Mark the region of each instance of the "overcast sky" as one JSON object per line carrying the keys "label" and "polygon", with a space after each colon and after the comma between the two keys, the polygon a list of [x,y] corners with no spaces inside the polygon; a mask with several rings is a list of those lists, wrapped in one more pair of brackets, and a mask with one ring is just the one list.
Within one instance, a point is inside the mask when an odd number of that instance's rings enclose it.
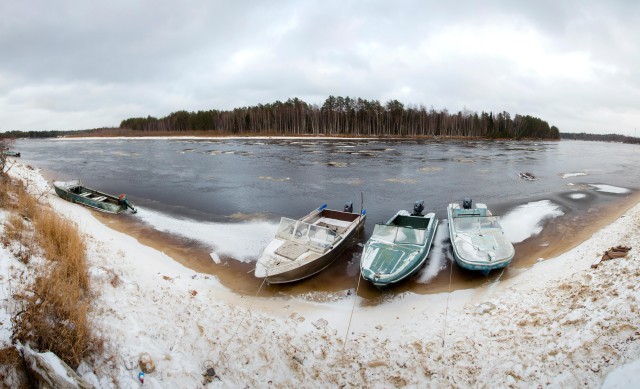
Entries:
{"label": "overcast sky", "polygon": [[151,115],[159,117],[178,110],[225,109],[298,97],[310,103],[322,103],[329,94],[381,100],[397,99],[404,103],[450,110],[496,111],[535,115],[566,132],[621,133],[632,136],[640,125],[640,1],[586,1],[582,0],[544,1],[479,1],[457,2],[433,1],[218,1],[198,0],[185,2],[113,0],[103,2],[58,0],[24,1],[0,0],[0,130],[62,130],[116,126],[125,118]]}

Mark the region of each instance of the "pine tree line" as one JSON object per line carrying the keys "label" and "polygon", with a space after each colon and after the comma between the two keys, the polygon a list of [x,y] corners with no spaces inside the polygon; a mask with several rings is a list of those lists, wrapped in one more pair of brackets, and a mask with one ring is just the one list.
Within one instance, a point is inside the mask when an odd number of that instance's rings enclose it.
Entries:
{"label": "pine tree line", "polygon": [[449,113],[446,109],[439,111],[421,106],[406,106],[397,100],[391,100],[383,105],[377,100],[357,99],[329,96],[321,106],[307,103],[297,98],[230,110],[213,110],[193,112],[178,111],[162,118],[130,118],[122,121],[119,127],[136,131],[157,132],[211,131],[215,133],[249,135],[327,135],[368,136],[431,136],[509,138],[546,138],[559,139],[559,130],[541,119],[527,115],[516,115],[512,118],[508,112],[493,113],[464,111]]}

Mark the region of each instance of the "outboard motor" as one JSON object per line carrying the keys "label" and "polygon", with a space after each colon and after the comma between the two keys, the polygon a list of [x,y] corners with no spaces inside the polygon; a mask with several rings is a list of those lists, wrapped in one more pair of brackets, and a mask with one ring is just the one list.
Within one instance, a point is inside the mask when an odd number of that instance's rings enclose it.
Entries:
{"label": "outboard motor", "polygon": [[353,213],[353,203],[351,202],[349,202],[345,204],[344,208],[344,212]]}
{"label": "outboard motor", "polygon": [[468,198],[465,198],[463,201],[463,209],[472,209],[472,199]]}
{"label": "outboard motor", "polygon": [[416,201],[413,208],[413,213],[410,215],[415,216],[423,216],[422,213],[422,212],[424,209],[424,200],[419,200],[421,201]]}
{"label": "outboard motor", "polygon": [[128,201],[125,194],[120,194],[118,198],[120,203],[125,206],[125,211],[127,207],[131,209],[133,213],[137,213],[137,211]]}

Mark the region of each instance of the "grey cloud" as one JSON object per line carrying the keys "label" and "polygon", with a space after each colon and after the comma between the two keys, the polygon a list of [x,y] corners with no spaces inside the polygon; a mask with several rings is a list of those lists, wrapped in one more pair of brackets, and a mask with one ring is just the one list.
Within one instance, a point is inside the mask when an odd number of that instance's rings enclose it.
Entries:
{"label": "grey cloud", "polygon": [[[194,110],[252,105],[297,96],[311,103],[320,103],[330,94],[384,100],[395,98],[409,104],[422,104],[456,111],[461,109],[503,111],[537,115],[567,131],[630,132],[640,116],[640,77],[636,70],[640,59],[635,40],[639,35],[640,5],[633,2],[562,1],[518,2],[499,0],[486,2],[386,1],[249,1],[233,2],[196,0],[187,4],[159,1],[116,1],[100,3],[65,0],[55,2],[2,2],[0,11],[0,129],[76,129],[118,124],[124,118],[134,116],[162,116],[179,109]],[[535,47],[503,47],[505,55],[479,50],[470,42],[454,41],[458,51],[432,45],[444,34],[459,31],[481,32],[491,29],[504,29],[504,34],[532,30],[549,60],[564,61],[583,59],[575,73],[569,68],[573,63],[542,64],[540,72],[532,65],[522,70],[524,59],[513,57]],[[515,46],[527,45],[531,42],[513,42]]]}

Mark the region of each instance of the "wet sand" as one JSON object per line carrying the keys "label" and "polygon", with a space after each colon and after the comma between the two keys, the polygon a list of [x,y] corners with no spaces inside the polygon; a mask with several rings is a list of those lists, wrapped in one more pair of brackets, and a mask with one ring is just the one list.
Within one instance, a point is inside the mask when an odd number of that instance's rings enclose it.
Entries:
{"label": "wet sand", "polygon": [[[360,282],[358,294],[367,300],[366,305],[380,304],[406,292],[423,294],[474,288],[514,276],[526,270],[540,260],[552,258],[571,249],[587,239],[595,232],[618,218],[640,200],[640,191],[626,196],[617,196],[605,201],[589,200],[571,201],[567,194],[551,196],[552,201],[562,206],[565,215],[548,221],[541,233],[515,245],[516,255],[511,265],[505,269],[493,271],[488,276],[464,270],[453,264],[449,241],[442,247],[445,259],[438,274],[426,283],[416,282],[419,275],[382,291],[366,282]],[[247,263],[223,257],[217,265],[209,255],[211,249],[195,241],[155,230],[127,214],[110,215],[94,211],[94,215],[103,223],[118,231],[128,234],[144,244],[159,250],[185,266],[197,272],[214,275],[225,287],[239,294],[255,295],[263,281],[253,276],[254,262]],[[362,248],[356,243],[364,243],[364,238],[362,233],[336,262],[319,274],[299,282],[281,285],[266,285],[260,292],[260,296],[296,296],[315,301],[326,301],[352,292],[358,281],[360,256]]]}

